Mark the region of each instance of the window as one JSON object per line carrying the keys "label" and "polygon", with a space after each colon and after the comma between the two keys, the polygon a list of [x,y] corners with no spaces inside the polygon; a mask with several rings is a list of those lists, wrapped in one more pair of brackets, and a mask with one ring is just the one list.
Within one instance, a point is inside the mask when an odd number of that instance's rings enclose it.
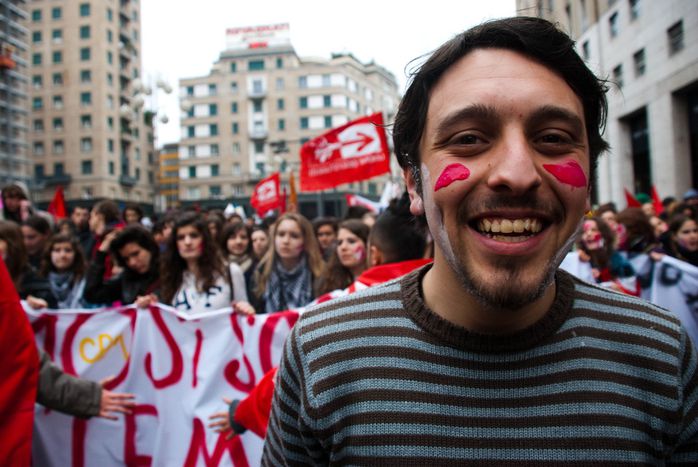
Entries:
{"label": "window", "polygon": [[637,19],[640,15],[640,0],[629,0],[630,12],[631,21]]}
{"label": "window", "polygon": [[283,98],[279,98],[278,100],[277,98],[277,110],[284,110],[285,106],[285,102]]}
{"label": "window", "polygon": [[34,167],[34,174],[35,178],[43,178],[44,176],[44,168],[43,164],[36,164]]}
{"label": "window", "polygon": [[113,161],[109,161],[108,164],[108,169],[109,175],[114,175],[115,173],[115,164]]}
{"label": "window", "polygon": [[613,79],[619,88],[623,88],[623,72],[622,65],[618,64],[612,71],[613,75]]}
{"label": "window", "polygon": [[217,94],[217,88],[216,84],[209,84],[208,87],[208,94],[211,96],[213,96]]}
{"label": "window", "polygon": [[217,104],[209,104],[209,114],[210,116],[214,116],[217,115]]}
{"label": "window", "polygon": [[35,22],[40,22],[42,19],[42,11],[40,10],[33,10],[32,13],[32,21]]}
{"label": "window", "polygon": [[219,145],[217,144],[211,144],[210,147],[210,152],[212,156],[218,156],[219,154]]}
{"label": "window", "polygon": [[34,142],[33,145],[33,154],[36,155],[43,155],[45,151],[44,150],[44,146],[43,142]]}
{"label": "window", "polygon": [[141,176],[141,173],[140,168],[136,168],[135,171],[135,176],[136,180],[140,180]]}
{"label": "window", "polygon": [[276,90],[284,90],[285,87],[284,80],[283,78],[277,78],[276,81]]}
{"label": "window", "polygon": [[79,35],[81,39],[86,39],[90,38],[91,33],[89,25],[85,25],[80,27],[79,31]]}
{"label": "window", "polygon": [[196,166],[189,166],[188,169],[189,178],[196,178]]}
{"label": "window", "polygon": [[[88,3],[83,3],[79,5],[79,13],[81,17],[86,17],[90,15],[90,4]],[[110,19],[112,18],[107,18]]]}
{"label": "window", "polygon": [[82,92],[80,95],[80,101],[83,106],[91,105],[92,102],[91,97],[91,93],[89,92]]}
{"label": "window", "polygon": [[[235,155],[239,155],[240,153],[240,143],[236,142],[235,141],[232,145],[232,154]],[[236,163],[238,166],[240,165]]]}
{"label": "window", "polygon": [[64,164],[62,163],[57,163],[59,162],[55,163],[54,164],[53,172],[55,176],[59,176],[64,175]]}
{"label": "window", "polygon": [[644,49],[642,49],[633,54],[635,74],[636,78],[644,75],[646,70],[645,53]]}
{"label": "window", "polygon": [[63,140],[54,140],[53,145],[53,153],[56,154],[63,154],[64,152],[64,145]]}
{"label": "window", "polygon": [[264,152],[264,142],[262,141],[255,141],[254,144],[254,150],[255,154],[263,154]]}
{"label": "window", "polygon": [[266,175],[265,174],[265,166],[263,162],[257,162],[255,165],[257,172],[262,176]]}
{"label": "window", "polygon": [[264,61],[262,60],[250,60],[248,63],[248,70],[251,71],[259,71],[264,70]]}
{"label": "window", "polygon": [[233,122],[232,125],[232,134],[238,134],[239,132],[239,125],[237,122]]}
{"label": "window", "polygon": [[257,112],[262,112],[262,101],[260,100],[254,100],[253,103],[253,112],[259,113]]}
{"label": "window", "polygon": [[611,38],[613,38],[617,36],[619,31],[618,18],[618,12],[614,12],[609,18],[609,30]]}
{"label": "window", "polygon": [[218,134],[218,125],[216,124],[210,124],[209,127],[209,132],[210,136],[217,136]]}
{"label": "window", "polygon": [[308,98],[304,96],[299,98],[299,107],[302,109],[308,108]]}
{"label": "window", "polygon": [[32,34],[32,42],[35,43],[40,43],[42,40],[42,35],[41,31],[34,31]]}
{"label": "window", "polygon": [[109,86],[113,86],[113,77],[112,73],[107,73],[107,82]]}
{"label": "window", "polygon": [[285,120],[283,119],[279,119],[277,123],[277,129],[280,131],[284,131],[285,129]]}
{"label": "window", "polygon": [[235,62],[231,62],[230,67],[231,74],[232,73],[236,73],[237,71],[237,63]]}
{"label": "window", "polygon": [[37,119],[33,121],[33,127],[34,131],[39,132],[43,132],[44,128],[44,124],[43,120],[39,119]]}
{"label": "window", "polygon": [[188,146],[187,149],[187,156],[190,158],[192,158],[196,156],[196,147],[194,146]]}
{"label": "window", "polygon": [[331,107],[331,96],[327,95],[324,95],[323,98],[323,105],[326,109],[327,108]]}
{"label": "window", "polygon": [[62,86],[63,84],[63,77],[62,73],[53,73],[52,76],[52,81],[54,86]]}
{"label": "window", "polygon": [[35,65],[41,65],[42,63],[42,57],[41,53],[34,53],[32,56],[32,64]]}
{"label": "window", "polygon": [[113,117],[107,117],[107,125],[110,130],[113,130],[114,128],[114,121]]}
{"label": "window", "polygon": [[108,139],[107,144],[108,152],[110,153],[114,153],[114,147],[115,149],[114,140],[112,139]]}
{"label": "window", "polygon": [[57,118],[53,118],[52,125],[53,125],[53,129],[57,131],[62,131],[64,127],[63,123],[63,119],[59,117],[55,117]]}
{"label": "window", "polygon": [[56,109],[62,109],[63,107],[63,101],[62,96],[59,95],[53,96],[52,102],[53,100],[53,107]]}
{"label": "window", "polygon": [[186,95],[189,96],[194,96],[194,87],[192,86],[187,86],[186,89]]}
{"label": "window", "polygon": [[282,69],[283,67],[283,58],[279,57],[277,57],[276,60],[276,68],[278,69]]}
{"label": "window", "polygon": [[111,8],[107,8],[106,13],[107,20],[110,22],[113,21],[113,11]]}
{"label": "window", "polygon": [[191,138],[195,137],[195,127],[193,126],[188,126],[187,129],[187,135],[190,139]]}
{"label": "window", "polygon": [[107,41],[110,43],[114,42],[113,41],[113,32],[110,30],[108,30],[106,31],[107,35]]}
{"label": "window", "polygon": [[209,167],[211,167],[211,176],[219,176],[219,165],[217,164],[213,164]]}
{"label": "window", "polygon": [[582,55],[584,60],[589,60],[590,53],[589,52],[589,43],[588,41],[584,41],[582,44]]}
{"label": "window", "polygon": [[300,120],[300,128],[303,129],[307,129],[309,128],[309,124],[308,117],[301,117]]}
{"label": "window", "polygon": [[85,115],[81,115],[80,120],[80,122],[81,128],[86,129],[90,129],[92,126],[92,122],[91,115],[87,114]]}
{"label": "window", "polygon": [[298,87],[302,89],[307,88],[307,76],[300,76],[299,78]]}
{"label": "window", "polygon": [[80,60],[83,61],[89,61],[90,59],[91,54],[90,49],[89,47],[85,47],[80,49]]}
{"label": "window", "polygon": [[88,175],[92,174],[93,169],[92,160],[85,160],[81,161],[81,173],[84,175]]}
{"label": "window", "polygon": [[62,52],[60,51],[54,51],[52,54],[52,60],[54,64],[58,64],[62,63]]}
{"label": "window", "polygon": [[332,117],[330,116],[325,116],[324,119],[324,127],[327,128],[332,128]]}
{"label": "window", "polygon": [[238,86],[237,82],[231,82],[231,93],[233,94],[237,94],[238,92]]}
{"label": "window", "polygon": [[322,86],[325,87],[329,87],[331,84],[331,76],[328,74],[323,74],[322,77]]}
{"label": "window", "polygon": [[32,85],[36,88],[41,88],[43,84],[43,79],[41,75],[33,75],[32,78]]}
{"label": "window", "polygon": [[52,41],[55,43],[61,43],[62,41],[62,30],[60,29],[56,29],[52,30]]}
{"label": "window", "polygon": [[236,102],[232,102],[231,105],[231,113],[236,114],[238,113],[238,103]]}
{"label": "window", "polygon": [[669,28],[667,31],[669,43],[669,48],[670,56],[678,52],[684,48],[684,37],[682,21],[679,21]]}
{"label": "window", "polygon": [[85,137],[80,139],[80,147],[82,152],[87,153],[92,151],[92,138],[90,137]]}
{"label": "window", "polygon": [[209,190],[210,196],[214,197],[218,197],[221,196],[221,186],[219,185],[211,185],[209,188]]}
{"label": "window", "polygon": [[32,101],[32,109],[35,110],[39,110],[43,109],[43,99],[40,97],[34,97]]}
{"label": "window", "polygon": [[107,63],[109,64],[113,64],[113,53],[111,51],[107,51]]}
{"label": "window", "polygon": [[60,7],[53,7],[51,13],[52,19],[56,20],[61,18],[62,16],[62,11]]}

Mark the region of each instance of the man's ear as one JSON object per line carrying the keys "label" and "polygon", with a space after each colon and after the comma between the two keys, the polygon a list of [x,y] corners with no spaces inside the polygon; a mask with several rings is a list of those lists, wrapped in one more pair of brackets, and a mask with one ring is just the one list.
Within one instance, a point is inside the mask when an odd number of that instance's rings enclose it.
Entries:
{"label": "man's ear", "polygon": [[410,211],[413,215],[420,216],[424,214],[424,206],[423,201],[421,196],[418,192],[416,182],[413,175],[412,170],[408,168],[403,170],[403,175],[405,182],[406,187],[410,198]]}
{"label": "man's ear", "polygon": [[375,246],[370,246],[369,249],[369,266],[372,267],[382,264],[382,254],[379,249]]}

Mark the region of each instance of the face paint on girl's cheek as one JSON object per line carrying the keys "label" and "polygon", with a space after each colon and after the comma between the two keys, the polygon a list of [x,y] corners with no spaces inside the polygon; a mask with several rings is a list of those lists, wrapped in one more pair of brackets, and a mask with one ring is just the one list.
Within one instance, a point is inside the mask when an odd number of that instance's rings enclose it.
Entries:
{"label": "face paint on girl's cheek", "polygon": [[443,171],[437,180],[434,189],[436,191],[446,187],[456,181],[469,179],[470,173],[469,169],[461,164],[449,164]]}
{"label": "face paint on girl's cheek", "polygon": [[563,164],[544,164],[543,168],[555,177],[559,181],[564,184],[566,184],[576,188],[587,186],[587,178],[581,166],[575,161],[569,161]]}
{"label": "face paint on girl's cheek", "polygon": [[354,257],[356,261],[364,261],[366,257],[365,252],[366,254],[364,247],[360,245],[354,253]]}

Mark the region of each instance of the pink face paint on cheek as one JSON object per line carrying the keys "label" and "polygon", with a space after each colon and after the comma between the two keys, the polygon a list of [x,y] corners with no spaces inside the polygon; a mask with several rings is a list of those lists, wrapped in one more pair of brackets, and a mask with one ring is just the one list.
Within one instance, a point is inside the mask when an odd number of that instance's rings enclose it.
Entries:
{"label": "pink face paint on cheek", "polygon": [[587,178],[581,166],[575,161],[569,161],[563,164],[544,164],[543,168],[555,177],[559,182],[575,187],[585,187],[587,184]]}
{"label": "pink face paint on cheek", "polygon": [[437,191],[448,186],[454,182],[460,180],[465,180],[469,178],[470,174],[470,170],[466,167],[461,164],[449,164],[443,171],[437,180],[435,186],[434,190]]}

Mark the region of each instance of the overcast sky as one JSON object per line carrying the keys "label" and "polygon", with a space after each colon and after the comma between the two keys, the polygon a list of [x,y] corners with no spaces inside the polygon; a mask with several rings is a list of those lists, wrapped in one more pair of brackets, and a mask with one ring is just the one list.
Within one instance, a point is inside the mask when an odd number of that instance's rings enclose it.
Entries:
{"label": "overcast sky", "polygon": [[396,75],[401,91],[405,84],[405,66],[413,59],[429,52],[459,32],[486,19],[515,15],[515,0],[429,0],[421,2],[409,2],[389,0],[353,0],[341,2],[325,0],[259,0],[252,2],[209,0],[180,1],[166,0],[143,0],[141,4],[143,62],[145,80],[154,82],[156,78],[163,78],[173,86],[174,92],[168,96],[160,92],[151,105],[170,118],[168,125],[158,124],[157,146],[179,140],[178,80],[182,78],[206,76],[224,48],[226,28],[281,23],[290,23],[291,43],[300,57],[315,57],[330,58],[331,53],[350,52],[363,62],[373,60]]}

